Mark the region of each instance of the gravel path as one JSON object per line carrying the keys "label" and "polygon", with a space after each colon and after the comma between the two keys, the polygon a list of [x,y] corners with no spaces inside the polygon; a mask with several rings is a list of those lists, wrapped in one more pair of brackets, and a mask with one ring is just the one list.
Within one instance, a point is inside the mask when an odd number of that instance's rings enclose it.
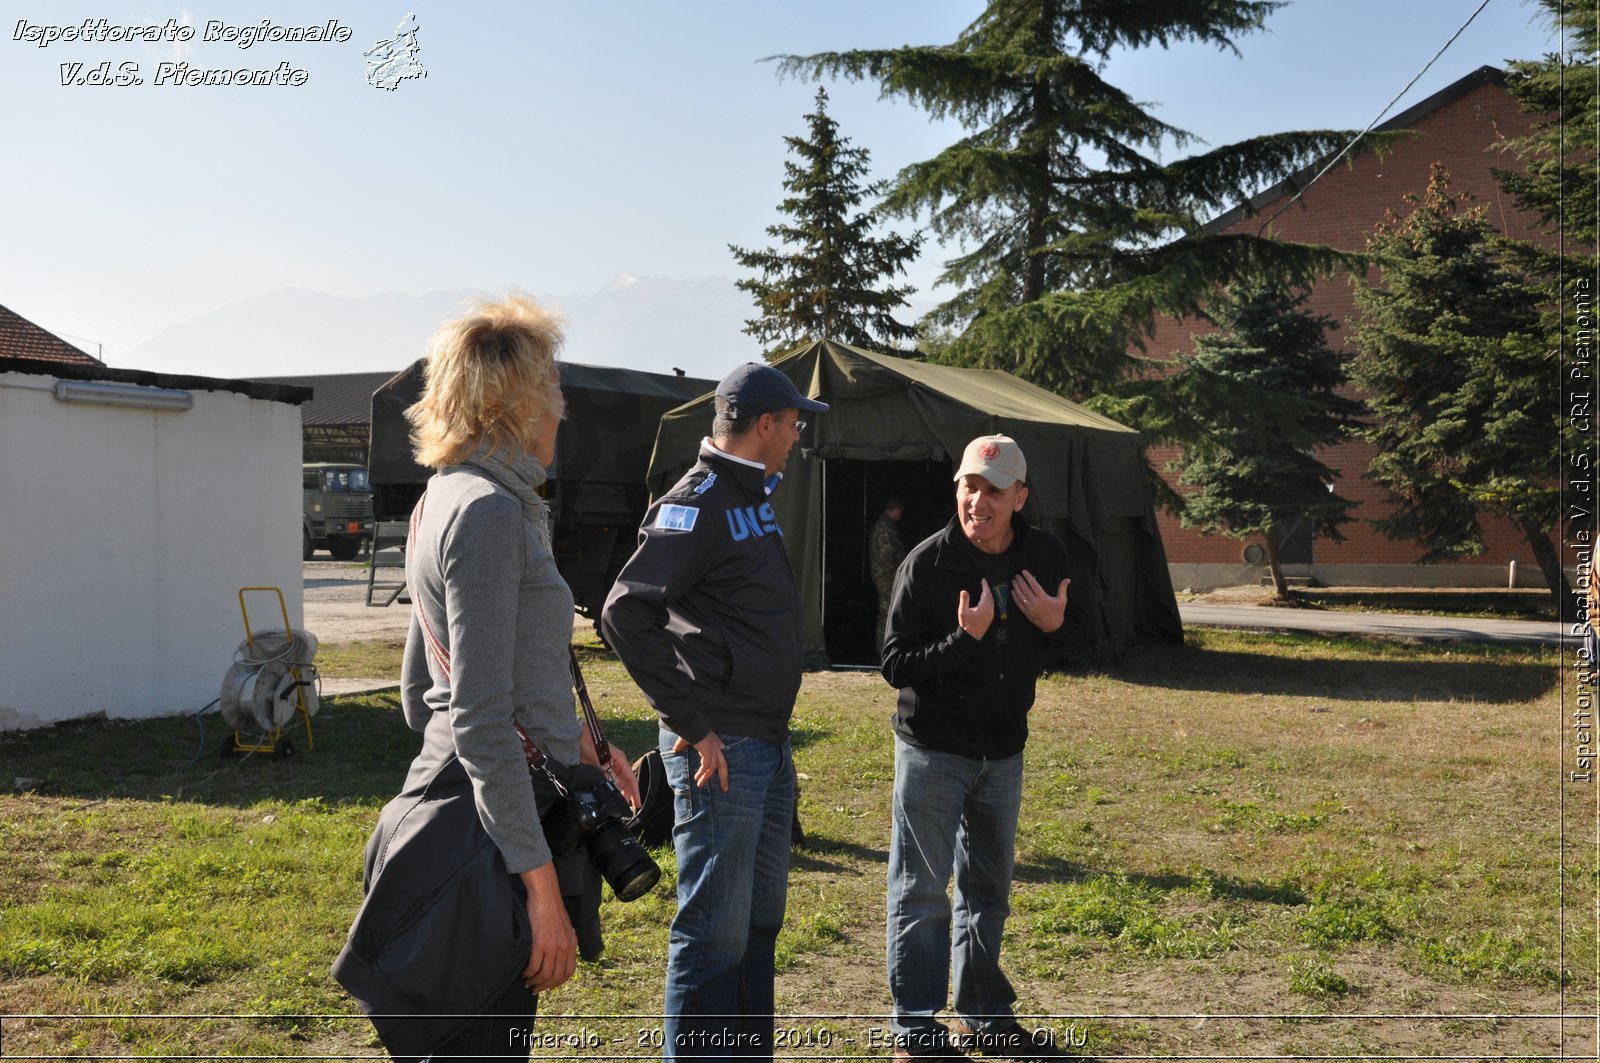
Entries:
{"label": "gravel path", "polygon": [[[356,563],[316,560],[303,563],[304,609],[304,628],[322,644],[382,639],[405,639],[411,613],[408,602],[398,601],[386,607],[367,606],[368,569],[362,564]],[[323,677],[322,692],[326,695],[376,691],[396,688],[396,677],[380,677],[335,679]],[[591,622],[577,615],[574,623],[579,629],[591,626]],[[379,574],[387,575],[396,571],[391,569]]]}
{"label": "gravel path", "polygon": [[385,608],[369,607],[366,603],[368,571],[364,565],[330,561],[308,561],[303,564],[305,628],[321,642],[331,643],[386,638],[405,638],[409,620],[409,606],[401,601]]}
{"label": "gravel path", "polygon": [[[406,636],[410,615],[410,605],[399,601],[387,607],[369,607],[366,603],[369,570],[362,564],[316,560],[303,563],[304,611],[304,628],[322,644],[382,639],[402,639]],[[397,677],[337,678],[322,676],[320,687],[323,697],[397,689]]]}
{"label": "gravel path", "polygon": [[1577,639],[1564,633],[1563,625],[1555,622],[1351,612],[1240,605],[1222,605],[1197,602],[1180,604],[1179,613],[1185,625],[1229,627],[1271,631],[1304,631],[1337,634],[1363,634],[1430,641],[1487,642],[1556,645]]}

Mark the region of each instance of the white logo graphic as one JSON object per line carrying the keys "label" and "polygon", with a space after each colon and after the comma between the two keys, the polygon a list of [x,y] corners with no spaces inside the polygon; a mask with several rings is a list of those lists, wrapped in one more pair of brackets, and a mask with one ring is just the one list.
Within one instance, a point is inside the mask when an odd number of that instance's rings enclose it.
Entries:
{"label": "white logo graphic", "polygon": [[416,56],[420,49],[417,40],[418,24],[414,13],[408,13],[396,28],[394,39],[377,41],[373,47],[362,53],[367,58],[366,81],[373,87],[394,91],[402,80],[426,78],[427,72]]}

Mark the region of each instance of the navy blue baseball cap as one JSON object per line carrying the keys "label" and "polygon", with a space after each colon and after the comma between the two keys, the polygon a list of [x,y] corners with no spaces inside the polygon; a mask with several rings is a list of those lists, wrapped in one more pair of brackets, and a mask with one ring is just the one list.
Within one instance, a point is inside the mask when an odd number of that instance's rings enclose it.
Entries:
{"label": "navy blue baseball cap", "polygon": [[828,404],[803,396],[785,374],[766,364],[749,362],[730,372],[719,384],[715,393],[727,403],[730,417],[747,417],[792,408],[813,412],[826,412],[829,408]]}

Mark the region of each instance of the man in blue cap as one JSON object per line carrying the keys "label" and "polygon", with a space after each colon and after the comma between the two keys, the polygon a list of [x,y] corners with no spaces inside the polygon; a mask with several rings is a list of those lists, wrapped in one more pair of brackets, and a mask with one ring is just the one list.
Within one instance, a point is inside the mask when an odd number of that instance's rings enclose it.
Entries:
{"label": "man in blue cap", "polygon": [[807,424],[801,414],[826,412],[828,405],[800,394],[788,377],[766,364],[748,363],[729,374],[717,387],[712,435],[701,443],[698,462],[646,512],[636,552],[623,567],[602,611],[601,629],[660,718],[660,750],[674,794],[674,840],[678,869],[678,911],[671,926],[665,996],[664,1059],[686,1058],[770,1058],[772,1052],[775,942],[784,917],[795,780],[787,727],[801,679],[800,599],[769,496]]}

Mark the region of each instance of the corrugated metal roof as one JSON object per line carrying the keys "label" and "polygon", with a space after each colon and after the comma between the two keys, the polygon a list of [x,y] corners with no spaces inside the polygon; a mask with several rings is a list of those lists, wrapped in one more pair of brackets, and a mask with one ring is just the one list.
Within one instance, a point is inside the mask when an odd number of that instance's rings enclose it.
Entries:
{"label": "corrugated metal roof", "polygon": [[260,382],[310,388],[313,392],[313,399],[302,408],[302,425],[364,425],[370,423],[372,394],[395,374],[391,372],[377,372],[258,378]]}
{"label": "corrugated metal roof", "polygon": [[103,362],[5,307],[0,305],[0,357],[37,360],[78,365],[103,366]]}

